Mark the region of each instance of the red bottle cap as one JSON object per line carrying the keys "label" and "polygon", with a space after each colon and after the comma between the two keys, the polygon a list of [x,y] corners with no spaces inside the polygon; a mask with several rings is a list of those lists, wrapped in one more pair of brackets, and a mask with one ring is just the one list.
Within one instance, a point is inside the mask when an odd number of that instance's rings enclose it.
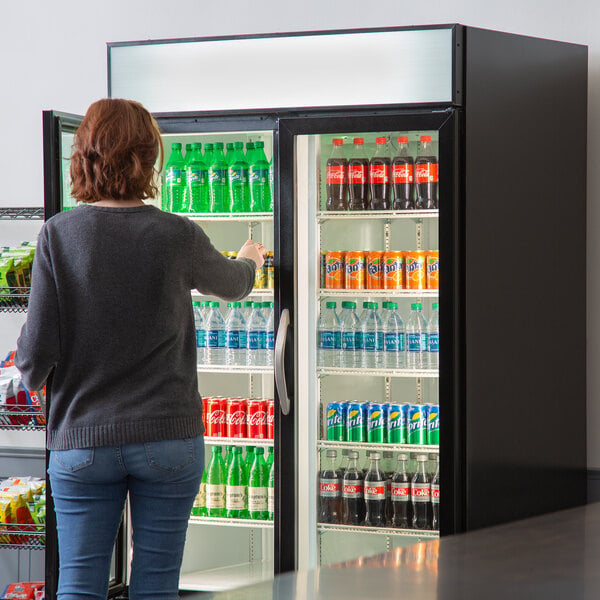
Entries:
{"label": "red bottle cap", "polygon": [[386,144],[387,142],[387,138],[385,137],[377,137],[376,140],[376,144]]}
{"label": "red bottle cap", "polygon": [[364,139],[362,138],[354,138],[353,143],[356,145],[360,145],[364,144]]}
{"label": "red bottle cap", "polygon": [[397,139],[398,142],[401,143],[408,143],[409,141],[409,140],[408,136],[399,136]]}
{"label": "red bottle cap", "polygon": [[423,142],[431,142],[431,136],[421,136],[420,141]]}
{"label": "red bottle cap", "polygon": [[337,139],[333,139],[333,145],[339,145],[339,146],[343,145],[343,139],[339,138],[335,138]]}

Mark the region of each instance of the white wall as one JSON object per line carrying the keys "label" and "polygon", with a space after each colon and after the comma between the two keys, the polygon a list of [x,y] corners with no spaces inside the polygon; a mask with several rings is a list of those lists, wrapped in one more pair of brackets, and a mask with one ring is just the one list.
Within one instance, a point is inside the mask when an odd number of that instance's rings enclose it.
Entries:
{"label": "white wall", "polygon": [[[353,0],[267,0],[216,2],[197,0],[106,0],[95,4],[72,0],[30,0],[26,2],[4,2],[0,16],[0,184],[0,206],[39,206],[43,203],[41,111],[49,108],[82,114],[91,102],[106,95],[106,42],[117,41],[309,30],[412,25],[455,22],[473,26],[585,44],[589,46],[588,223],[588,377],[589,467],[600,468],[600,437],[594,434],[600,426],[600,369],[594,368],[600,360],[600,318],[594,309],[600,297],[600,243],[593,234],[600,223],[600,173],[594,167],[600,157],[600,4],[591,0],[573,0],[567,3],[557,0],[467,0],[415,2],[380,0],[375,3]],[[6,316],[0,319],[0,354],[6,343],[12,344],[13,330],[4,325]],[[214,72],[206,75],[206,86],[218,82],[218,68],[216,64]],[[557,162],[563,149],[556,145]],[[335,61],[344,57],[332,57],[332,73]]]}

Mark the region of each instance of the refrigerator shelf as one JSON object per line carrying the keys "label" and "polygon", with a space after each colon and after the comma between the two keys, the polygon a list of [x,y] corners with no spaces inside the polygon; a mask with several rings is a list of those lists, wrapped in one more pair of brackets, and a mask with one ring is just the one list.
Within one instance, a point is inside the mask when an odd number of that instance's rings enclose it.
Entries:
{"label": "refrigerator shelf", "polygon": [[201,213],[176,213],[182,216],[186,217],[195,222],[218,222],[222,221],[229,222],[242,222],[263,223],[273,221],[273,213]]}
{"label": "refrigerator shelf", "polygon": [[321,211],[317,212],[317,222],[323,222],[330,220],[391,220],[408,219],[417,220],[435,218],[439,218],[439,210],[434,210],[391,211],[366,211],[344,212],[335,212]]}
{"label": "refrigerator shelf", "polygon": [[210,569],[191,572],[181,574],[179,584],[180,590],[214,592],[224,591],[273,579],[274,567],[273,561],[257,561]]}
{"label": "refrigerator shelf", "polygon": [[439,537],[439,532],[430,530],[402,529],[383,527],[353,526],[318,523],[317,528],[320,533],[333,532],[371,534],[375,534],[389,536],[415,537],[421,539],[434,539]]}
{"label": "refrigerator shelf", "polygon": [[267,520],[235,519],[211,517],[205,517],[191,516],[189,520],[190,525],[205,525],[249,528],[254,529],[273,529],[273,521]]}
{"label": "refrigerator shelf", "polygon": [[270,447],[274,445],[274,440],[270,439],[239,438],[238,438],[205,436],[204,439],[205,444],[210,445],[222,445],[247,446]]}
{"label": "refrigerator shelf", "polygon": [[45,549],[45,525],[36,525],[2,524],[0,527],[0,549],[41,550]]}
{"label": "refrigerator shelf", "polygon": [[[274,289],[270,288],[271,289],[253,289],[244,300],[248,298],[263,298],[272,299],[274,296]],[[213,298],[216,296],[205,295],[201,293],[196,290],[192,290],[192,298]]]}
{"label": "refrigerator shelf", "polygon": [[46,419],[41,407],[35,406],[18,406],[18,405],[0,410],[0,430],[38,431],[44,431],[45,427]]}
{"label": "refrigerator shelf", "polygon": [[217,365],[197,366],[197,368],[198,373],[223,373],[238,374],[261,375],[273,375],[274,371],[273,367],[255,366],[239,366]]}
{"label": "refrigerator shelf", "polygon": [[389,298],[438,298],[439,294],[439,289],[411,290],[413,289],[391,290],[355,289],[325,289],[321,288],[319,291],[319,298],[322,299],[333,297],[338,297],[361,298],[361,300],[373,297],[384,299]]}
{"label": "refrigerator shelf", "polygon": [[439,378],[439,370],[414,370],[408,369],[398,370],[376,369],[325,367],[317,368],[317,375],[321,377],[333,375],[350,376],[377,376],[397,378]]}
{"label": "refrigerator shelf", "polygon": [[324,440],[319,440],[316,446],[320,449],[340,449],[367,450],[400,452],[426,454],[428,453],[435,454],[439,453],[439,445],[418,445],[404,444],[382,443],[354,442],[343,442]]}

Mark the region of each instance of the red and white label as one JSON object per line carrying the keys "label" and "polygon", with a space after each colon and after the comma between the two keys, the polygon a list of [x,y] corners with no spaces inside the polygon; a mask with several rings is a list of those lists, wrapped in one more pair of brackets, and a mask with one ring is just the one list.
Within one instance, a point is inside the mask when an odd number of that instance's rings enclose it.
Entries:
{"label": "red and white label", "polygon": [[367,181],[367,170],[366,165],[350,165],[349,168],[348,178],[350,184],[365,184]]}
{"label": "red and white label", "polygon": [[429,502],[431,497],[431,491],[429,483],[412,483],[411,495],[413,502]]}
{"label": "red and white label", "polygon": [[362,483],[348,484],[344,483],[342,489],[342,493],[344,498],[354,499],[363,498],[363,487]]}
{"label": "red and white label", "polygon": [[390,165],[384,164],[374,165],[370,165],[369,174],[370,179],[371,183],[378,184],[389,183]]}
{"label": "red and white label", "polygon": [[393,183],[413,183],[413,164],[395,164],[392,168],[392,173]]}
{"label": "red and white label", "polygon": [[438,167],[437,163],[422,163],[416,165],[416,183],[431,183],[438,182]]}
{"label": "red and white label", "polygon": [[432,503],[439,503],[440,494],[439,489],[439,485],[435,484],[431,484],[431,497]]}
{"label": "red and white label", "polygon": [[267,422],[266,401],[263,405],[255,403],[248,404],[247,421],[247,432],[248,438],[261,439],[266,438],[267,428]]}
{"label": "red and white label", "polygon": [[341,489],[341,485],[338,479],[320,479],[320,497],[339,497]]}
{"label": "red and white label", "polygon": [[410,483],[392,483],[391,488],[392,500],[399,501],[408,501],[410,497]]}
{"label": "red and white label", "polygon": [[365,483],[364,494],[365,500],[385,500],[385,496],[386,488],[385,482],[378,482],[374,484],[372,483]]}
{"label": "red and white label", "polygon": [[327,184],[342,184],[346,183],[346,170],[344,166],[339,165],[327,165],[326,172]]}

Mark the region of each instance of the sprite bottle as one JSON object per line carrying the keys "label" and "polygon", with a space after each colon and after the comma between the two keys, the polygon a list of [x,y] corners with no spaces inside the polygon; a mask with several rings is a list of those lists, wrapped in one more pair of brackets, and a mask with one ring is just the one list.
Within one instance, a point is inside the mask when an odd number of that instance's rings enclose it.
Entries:
{"label": "sprite bottle", "polygon": [[248,518],[247,477],[246,470],[241,456],[242,448],[236,445],[233,449],[231,461],[227,473],[226,496],[226,518]]}
{"label": "sprite bottle", "polygon": [[228,175],[231,211],[237,213],[250,211],[249,167],[245,159],[243,152],[243,143],[239,142],[235,142],[234,147],[228,169]]}
{"label": "sprite bottle", "polygon": [[225,159],[228,166],[228,167],[232,164],[234,151],[234,143],[230,142],[226,143],[226,148]]}
{"label": "sprite bottle", "polygon": [[248,481],[248,507],[250,519],[265,520],[268,516],[268,485],[269,473],[264,458],[264,448],[258,446],[255,450],[254,461],[250,470]]}
{"label": "sprite bottle", "polygon": [[186,156],[186,181],[187,207],[190,212],[208,212],[209,208],[208,195],[208,168],[202,157],[201,148],[202,144],[198,143],[192,143],[190,154]]}
{"label": "sprite bottle", "polygon": [[219,142],[214,144],[214,150],[212,156],[212,161],[209,167],[208,173],[209,177],[209,192],[210,212],[217,213],[230,212],[230,204],[228,195],[227,166],[223,151],[223,143]]}
{"label": "sprite bottle", "polygon": [[267,454],[266,463],[269,470],[269,472],[274,461],[274,450],[272,446],[269,446],[267,450]]}
{"label": "sprite bottle", "polygon": [[207,469],[206,492],[206,503],[207,515],[210,517],[225,517],[225,511],[226,475],[221,446],[214,446],[211,460]]}
{"label": "sprite bottle", "polygon": [[274,494],[274,480],[275,468],[274,463],[272,460],[269,471],[268,496],[268,519],[273,521],[274,517],[274,505],[275,501]]}
{"label": "sprite bottle", "polygon": [[250,165],[254,158],[254,152],[255,146],[254,142],[250,142],[252,141],[246,143],[246,153],[245,158],[247,163]]}
{"label": "sprite bottle", "polygon": [[269,165],[264,152],[264,142],[258,141],[254,143],[254,150],[250,164],[250,195],[251,193],[250,208],[251,212],[267,212],[271,210],[272,206],[270,188],[270,180]]}
{"label": "sprite bottle", "polygon": [[181,151],[182,147],[181,143],[172,143],[172,149],[171,154],[165,168],[166,206],[168,211],[175,212],[184,212],[185,198],[185,165],[182,153]]}
{"label": "sprite bottle", "polygon": [[207,166],[207,167],[211,165],[213,160],[214,145],[211,143],[206,143],[205,146],[204,157],[204,161]]}

